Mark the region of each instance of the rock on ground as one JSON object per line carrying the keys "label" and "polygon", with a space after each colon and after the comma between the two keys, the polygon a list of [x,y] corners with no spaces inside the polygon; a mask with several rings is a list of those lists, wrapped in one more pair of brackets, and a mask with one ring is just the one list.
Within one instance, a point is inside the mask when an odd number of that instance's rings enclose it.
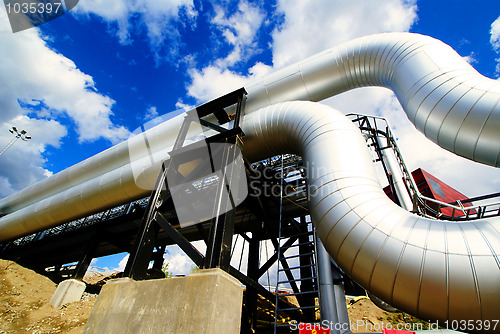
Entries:
{"label": "rock on ground", "polygon": [[73,334],[82,333],[96,299],[97,295],[85,294],[80,301],[67,304],[58,309],[53,308],[49,302],[56,288],[56,284],[46,277],[10,261],[0,259],[0,334],[13,333],[30,333],[34,334],[57,333],[68,333]]}

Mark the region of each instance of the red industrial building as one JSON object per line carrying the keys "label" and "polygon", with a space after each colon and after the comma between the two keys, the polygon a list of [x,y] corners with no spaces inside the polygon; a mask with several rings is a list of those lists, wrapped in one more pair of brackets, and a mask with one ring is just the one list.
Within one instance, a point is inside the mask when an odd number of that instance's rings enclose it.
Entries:
{"label": "red industrial building", "polygon": [[[419,191],[423,196],[434,199],[438,201],[458,206],[457,201],[460,201],[464,207],[468,207],[473,206],[469,203],[462,203],[470,198],[468,197],[458,191],[424,170],[419,168],[411,172]],[[431,208],[438,210],[442,214],[446,216],[460,217],[465,215],[462,211],[453,209],[448,207],[438,207],[438,205],[433,203],[428,203]],[[394,201],[394,196],[389,186],[384,188],[385,193]],[[475,210],[471,210],[470,214],[476,213]]]}

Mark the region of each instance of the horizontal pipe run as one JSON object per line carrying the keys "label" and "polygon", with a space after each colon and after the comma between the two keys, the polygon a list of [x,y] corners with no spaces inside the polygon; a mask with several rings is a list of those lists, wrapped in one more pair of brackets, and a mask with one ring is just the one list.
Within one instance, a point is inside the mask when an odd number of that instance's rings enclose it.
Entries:
{"label": "horizontal pipe run", "polygon": [[[500,85],[497,81],[483,77],[448,46],[435,39],[417,34],[399,33],[389,33],[360,38],[330,49],[257,80],[245,87],[248,93],[245,110],[246,115],[250,115],[260,108],[275,103],[290,100],[303,100],[318,101],[354,88],[366,86],[380,86],[392,89],[401,103],[410,120],[429,138],[450,151],[478,162],[498,166],[500,153]],[[173,145],[184,116],[179,115],[105,151],[0,201],[0,240],[3,241],[29,234],[66,222],[77,217],[141,198],[147,193],[138,183],[154,184],[154,178],[149,171],[158,171],[163,160],[167,159],[169,150]],[[128,171],[129,165],[136,166],[144,166],[144,175],[139,177]],[[116,199],[113,201],[100,201],[93,198]],[[144,158],[150,159],[149,163],[144,163]],[[193,140],[198,137],[192,133]],[[47,214],[39,214],[40,210]]]}

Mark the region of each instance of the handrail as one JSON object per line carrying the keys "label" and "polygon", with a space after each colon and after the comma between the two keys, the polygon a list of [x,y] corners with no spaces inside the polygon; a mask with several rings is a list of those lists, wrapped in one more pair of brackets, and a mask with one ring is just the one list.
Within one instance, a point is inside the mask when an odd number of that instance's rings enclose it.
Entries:
{"label": "handrail", "polygon": [[[399,162],[399,166],[403,175],[403,180],[410,195],[410,197],[416,199],[413,212],[422,216],[451,220],[473,220],[489,216],[496,216],[500,215],[500,201],[483,205],[479,204],[468,206],[464,206],[464,204],[496,198],[500,198],[500,192],[448,203],[422,195],[419,190],[403,159],[396,141],[392,133],[390,123],[386,118],[379,116],[366,115],[354,113],[350,113],[345,116],[356,118],[351,120],[357,124],[361,131],[368,131],[374,136],[384,136],[388,141],[388,146],[383,148],[391,148]],[[443,214],[440,209],[446,207],[453,210],[451,215]],[[437,209],[429,206],[429,202],[439,205]],[[383,131],[377,121],[385,122]],[[492,215],[486,215],[490,212],[494,212]],[[429,211],[433,215],[428,215]]]}
{"label": "handrail", "polygon": [[[434,212],[434,217],[445,220],[473,220],[487,217],[500,216],[500,201],[497,202],[480,205],[463,206],[463,205],[458,206],[448,203],[447,203],[421,195],[418,198],[422,204],[421,209],[424,209],[419,213],[427,217],[426,210]],[[453,209],[452,215],[446,215],[440,212],[441,207],[445,207]],[[482,196],[488,199],[500,197],[500,194],[497,193],[493,194]],[[429,207],[428,202],[430,202],[438,204],[438,208]],[[462,213],[462,216],[456,214],[456,212]],[[459,200],[460,204],[464,202]],[[470,211],[476,211],[472,213],[472,215]],[[486,214],[491,213],[493,214]]]}

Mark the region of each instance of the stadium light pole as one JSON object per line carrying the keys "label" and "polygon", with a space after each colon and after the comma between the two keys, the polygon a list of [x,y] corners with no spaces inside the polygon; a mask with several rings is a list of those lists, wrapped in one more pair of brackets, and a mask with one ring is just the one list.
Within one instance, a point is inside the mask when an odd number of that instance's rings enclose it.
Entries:
{"label": "stadium light pole", "polygon": [[26,141],[30,140],[32,138],[29,136],[27,136],[27,131],[24,130],[18,131],[19,130],[15,127],[11,127],[9,130],[9,132],[15,136],[0,153],[1,156],[10,146],[11,146],[19,139]]}

